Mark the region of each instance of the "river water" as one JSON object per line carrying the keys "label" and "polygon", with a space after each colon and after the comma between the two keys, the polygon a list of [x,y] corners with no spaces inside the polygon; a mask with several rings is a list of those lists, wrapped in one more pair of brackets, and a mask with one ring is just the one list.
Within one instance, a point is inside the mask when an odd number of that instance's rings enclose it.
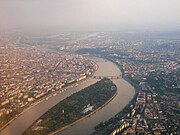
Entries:
{"label": "river water", "polygon": [[[122,79],[114,79],[113,81],[117,86],[117,92],[118,92],[114,99],[107,105],[97,112],[89,117],[84,119],[83,120],[68,128],[56,134],[61,135],[85,135],[89,134],[93,132],[93,128],[102,121],[108,120],[109,119],[122,110],[129,102],[133,97],[135,93],[135,91],[133,87],[126,81]],[[5,128],[0,132],[0,135],[20,135],[35,121],[49,109],[67,97],[76,92],[98,81],[97,79],[90,78],[88,79],[77,86],[69,88],[65,91],[61,93],[57,93],[57,94],[58,95],[49,97],[48,100],[45,99],[34,105],[25,111],[18,117],[14,120]],[[93,58],[93,59],[97,64],[99,67],[97,71],[95,73],[96,76],[117,76],[121,74],[121,73],[117,66],[113,63],[109,61],[103,59],[97,58]]]}

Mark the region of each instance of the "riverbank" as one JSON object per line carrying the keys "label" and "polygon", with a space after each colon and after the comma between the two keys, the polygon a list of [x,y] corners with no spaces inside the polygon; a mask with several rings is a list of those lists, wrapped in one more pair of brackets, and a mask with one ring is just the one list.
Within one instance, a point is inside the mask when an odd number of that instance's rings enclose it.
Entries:
{"label": "riverbank", "polygon": [[[126,80],[122,79],[113,79],[113,81],[118,87],[118,93],[116,97],[105,107],[100,110],[95,114],[90,117],[85,119],[86,120],[81,121],[75,125],[72,126],[65,130],[58,133],[56,134],[59,135],[75,135],[73,134],[80,135],[85,135],[90,134],[94,131],[94,127],[100,123],[104,121],[106,121],[110,119],[125,108],[128,105],[135,95],[135,92],[134,87],[127,82]],[[112,75],[116,76],[120,74],[121,74],[119,66],[113,62],[108,60],[109,59],[101,58],[97,58],[102,60],[100,61],[103,63],[111,63],[112,65],[105,68],[109,70],[109,72],[113,72],[114,70],[119,71]],[[113,68],[115,67],[116,69]]]}
{"label": "riverbank", "polygon": [[87,115],[95,113],[90,110],[84,113],[83,109],[87,110],[85,109],[89,106],[93,106],[93,110],[98,110],[103,106],[112,100],[117,91],[117,87],[115,85],[110,79],[104,78],[96,83],[85,88],[79,92],[76,93],[67,98],[60,102],[52,108],[49,110],[34,123],[29,129],[25,131],[24,135],[40,134],[44,135],[45,133],[47,134],[59,129],[63,129],[69,125],[77,121]]}
{"label": "riverbank", "polygon": [[40,98],[28,105],[23,108],[21,108],[17,111],[18,112],[14,114],[8,118],[8,122],[6,122],[6,124],[4,126],[0,127],[0,134],[2,130],[6,128],[9,124],[25,113],[27,111],[38,104],[44,100],[48,100],[49,98],[54,96],[55,95],[59,93],[61,93],[67,90],[67,89],[75,87],[76,85],[80,85],[82,83],[86,81],[90,78],[95,74],[99,67],[96,62],[92,61],[94,64],[95,65],[95,69],[93,73],[89,76],[88,76],[85,78],[76,82],[74,82],[65,86],[60,90],[58,90],[52,93],[44,95],[44,96]]}
{"label": "riverbank", "polygon": [[108,104],[114,99],[117,94],[117,90],[116,93],[112,96],[114,97],[112,97],[104,104],[100,107],[93,111],[89,114],[76,121],[71,124],[70,124],[65,127],[63,127],[63,128],[56,131],[48,135],[54,135],[72,126],[83,120],[88,117],[89,117],[97,112]]}
{"label": "riverbank", "polygon": [[[128,111],[132,109],[131,106],[135,106],[135,104],[138,94],[139,88],[140,90],[139,85],[138,85],[128,78],[124,76],[124,73],[122,76],[124,80],[131,84],[134,87],[135,93],[133,97],[129,102],[123,109],[110,119],[107,121],[99,123],[101,124],[96,125],[95,130],[91,135],[97,135],[102,134],[107,135],[111,134],[112,135],[118,131],[115,130],[120,130],[116,127],[118,127],[117,122],[118,121],[125,118],[130,111]],[[124,72],[121,66],[116,62],[110,59],[106,58],[103,59],[106,59],[110,61],[116,65],[121,71],[123,74]],[[109,130],[104,129],[109,125],[113,126],[113,123],[116,123],[114,128],[111,127],[112,129],[108,131]],[[114,131],[112,130],[115,129]],[[104,126],[105,125],[107,126]]]}
{"label": "riverbank", "polygon": [[[122,110],[129,101],[133,97],[134,93],[134,89],[129,83],[122,79],[115,79],[112,81],[116,84],[117,88],[117,94],[111,102],[94,114],[87,118],[68,128],[57,134],[64,135],[85,135],[89,134],[93,131],[94,127],[102,121],[105,121],[109,119]],[[44,100],[26,111],[19,117],[7,126],[0,134],[4,135],[19,135],[23,133],[30,125],[51,108],[61,101],[74,93],[75,93],[81,90],[86,87],[95,83],[99,80],[98,79],[88,78],[82,83],[77,86],[73,87],[69,87],[65,92],[59,93],[55,96],[50,97],[48,100]],[[106,60],[95,57],[91,58],[98,66],[99,67],[97,71],[96,71],[94,75],[97,76],[115,76],[121,74],[121,73],[117,66],[111,62]]]}

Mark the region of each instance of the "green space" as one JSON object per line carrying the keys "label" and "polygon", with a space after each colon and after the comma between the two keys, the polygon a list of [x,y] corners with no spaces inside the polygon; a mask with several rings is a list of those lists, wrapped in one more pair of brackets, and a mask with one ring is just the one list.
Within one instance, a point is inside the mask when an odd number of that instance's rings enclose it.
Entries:
{"label": "green space", "polygon": [[70,124],[87,115],[93,111],[100,107],[113,97],[115,94],[117,90],[116,86],[110,79],[104,78],[96,83],[74,94],[60,102],[56,105],[53,107],[42,116],[29,128],[24,132],[24,135],[42,135],[51,133],[64,127]]}

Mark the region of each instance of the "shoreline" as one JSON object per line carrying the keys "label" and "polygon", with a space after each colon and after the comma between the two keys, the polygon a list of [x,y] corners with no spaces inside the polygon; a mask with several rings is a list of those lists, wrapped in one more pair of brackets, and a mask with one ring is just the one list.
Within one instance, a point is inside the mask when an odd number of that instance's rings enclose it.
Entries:
{"label": "shoreline", "polygon": [[86,81],[94,75],[95,73],[99,68],[99,67],[96,62],[91,60],[95,65],[95,70],[92,74],[91,76],[87,76],[86,78],[79,81],[75,83],[73,83],[61,89],[61,90],[62,91],[58,90],[50,94],[46,95],[43,97],[39,99],[30,105],[26,107],[28,108],[24,108],[24,110],[18,114],[15,115],[14,118],[13,118],[9,121],[3,126],[0,128],[0,133],[9,125],[15,120],[19,117],[24,113],[41,102],[47,98],[53,97],[54,94],[59,94],[67,90],[67,89],[73,87],[71,86],[76,87],[76,84],[79,84],[77,85],[81,84]]}
{"label": "shoreline", "polygon": [[[100,107],[95,110],[86,116],[85,116],[74,122],[60,129],[49,134],[50,135],[54,135],[62,131],[67,129],[72,126],[73,126],[79,122],[87,118],[88,117],[92,116],[93,114],[99,111],[114,99],[118,92],[116,90],[116,92],[111,99],[110,99],[104,104]],[[131,100],[126,104],[124,108],[122,108],[122,110],[116,114],[120,113],[128,106],[133,102],[133,99],[134,101],[136,97],[138,92],[137,88],[126,78],[125,78],[123,74],[124,72],[120,66],[120,65],[113,61],[113,60],[101,57],[99,57],[99,58],[110,61],[111,62],[117,66],[121,73],[122,77],[122,79],[129,83],[134,89],[135,92]]]}
{"label": "shoreline", "polygon": [[91,116],[100,110],[107,105],[115,98],[117,94],[117,89],[115,93],[108,101],[107,101],[101,106],[96,109],[90,113],[81,118],[70,124],[64,127],[62,127],[62,128],[51,133],[48,135],[55,135],[55,134],[60,132],[72,126],[85,119]]}
{"label": "shoreline", "polygon": [[[125,108],[130,107],[130,104],[134,104],[133,103],[136,99],[138,95],[138,89],[135,85],[134,87],[134,83],[133,85],[130,81],[129,82],[127,78],[124,78],[124,80],[131,84],[134,88],[135,89],[135,93],[133,97],[129,103],[118,113],[115,115],[122,113],[122,110],[123,112]],[[110,134],[110,135],[114,135],[114,133],[119,133],[117,131],[120,129],[118,128],[114,129]],[[120,119],[122,119],[126,116],[122,116],[122,118]]]}
{"label": "shoreline", "polygon": [[[101,56],[100,60],[101,58],[100,62],[98,57],[91,56],[90,58],[88,57],[90,60],[91,60],[97,65],[97,63],[101,62],[102,59],[104,63],[104,60],[106,60],[110,62],[115,66],[112,67],[116,66],[116,70],[118,68],[119,71],[117,72],[120,72],[121,75],[121,71],[119,67],[115,64],[113,63],[115,62],[110,61],[105,58],[102,58]],[[91,77],[89,75],[87,78],[86,78],[82,80],[81,79],[82,83],[79,84],[83,84],[85,83],[86,85],[87,80],[91,80],[93,78],[91,78],[99,69],[100,68],[102,68],[102,66],[100,66],[101,64],[100,65],[98,64],[99,65],[95,67],[98,69],[94,71],[92,75],[91,73]],[[90,119],[95,118],[92,116],[96,116],[96,114],[97,113],[92,113],[95,115],[90,114],[92,115],[89,119]],[[85,120],[84,120],[80,122],[79,123],[85,123],[86,120],[89,120],[87,119],[85,119]],[[101,109],[100,109],[97,111],[95,112],[99,112],[97,114],[98,116],[100,111],[101,114]],[[7,128],[6,128],[2,130],[2,132],[6,132]],[[134,90],[132,90],[133,94],[130,95],[132,95],[131,98],[132,99],[134,94]],[[117,96],[114,97],[117,97],[118,95],[118,98],[121,92],[119,94],[119,90],[117,93]],[[113,113],[113,114],[112,116],[107,119],[109,119],[115,115],[117,113]],[[77,124],[75,124],[73,127],[79,124],[78,123],[77,121]],[[94,127],[99,124],[97,122],[95,126],[94,124]],[[115,100],[110,101],[112,102],[109,101],[109,103],[113,102]],[[131,101],[129,101],[128,103],[128,100],[125,106]],[[132,86],[129,82],[128,83],[127,85],[131,85]],[[62,95],[58,93],[58,96]],[[121,109],[120,110],[122,111],[124,107]],[[16,120],[15,121],[20,120],[18,119]],[[104,121],[103,119],[100,121]],[[73,91],[72,95],[74,93]],[[116,98],[115,98],[116,100],[118,99]],[[70,87],[72,86],[71,84]],[[101,107],[102,108],[105,106]],[[113,108],[115,109],[114,106]],[[124,80],[123,78],[122,80]],[[75,86],[74,88],[76,88]],[[107,106],[109,106],[108,104]],[[14,124],[14,120],[13,122]],[[106,110],[106,107],[105,108]]]}
{"label": "shoreline", "polygon": [[109,61],[110,61],[116,65],[121,72],[122,74],[122,79],[129,83],[134,89],[135,91],[135,93],[132,99],[131,98],[131,102],[130,100],[129,102],[121,111],[132,102],[132,101],[135,97],[138,92],[137,88],[138,90],[137,86],[134,86],[136,85],[132,83],[128,78],[124,77],[124,71],[121,65],[120,65],[116,62],[108,58],[100,57],[101,58],[105,59]]}

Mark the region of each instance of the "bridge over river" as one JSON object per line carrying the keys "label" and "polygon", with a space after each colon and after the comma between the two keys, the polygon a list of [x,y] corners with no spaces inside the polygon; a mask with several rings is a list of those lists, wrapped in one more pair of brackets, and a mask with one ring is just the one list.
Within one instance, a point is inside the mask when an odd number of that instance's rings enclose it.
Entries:
{"label": "bridge over river", "polygon": [[[87,135],[91,134],[94,130],[94,127],[101,122],[109,119],[115,115],[123,109],[129,102],[133,97],[135,93],[134,88],[127,82],[123,79],[119,79],[123,77],[120,76],[121,73],[118,67],[113,63],[109,61],[103,59],[97,58],[92,58],[92,60],[96,62],[96,63],[99,67],[92,77],[85,80],[80,83],[76,86],[72,87],[70,86],[63,91],[64,92],[56,91],[56,96],[50,96],[49,95],[48,100],[45,98],[36,103],[31,106],[18,116],[10,122],[4,128],[0,129],[0,135],[22,135],[25,130],[30,126],[46,112],[55,105],[71,95],[97,82],[99,77],[99,79],[106,77],[111,78],[114,83],[116,84],[117,88],[117,94],[112,101],[105,106],[97,112],[89,117],[82,120],[70,127],[65,129],[62,131],[57,133],[57,135]],[[95,78],[97,79],[93,79],[93,77]]]}
{"label": "bridge over river", "polygon": [[122,76],[120,75],[118,76],[92,76],[92,78],[97,79],[109,78],[110,79],[122,79]]}

